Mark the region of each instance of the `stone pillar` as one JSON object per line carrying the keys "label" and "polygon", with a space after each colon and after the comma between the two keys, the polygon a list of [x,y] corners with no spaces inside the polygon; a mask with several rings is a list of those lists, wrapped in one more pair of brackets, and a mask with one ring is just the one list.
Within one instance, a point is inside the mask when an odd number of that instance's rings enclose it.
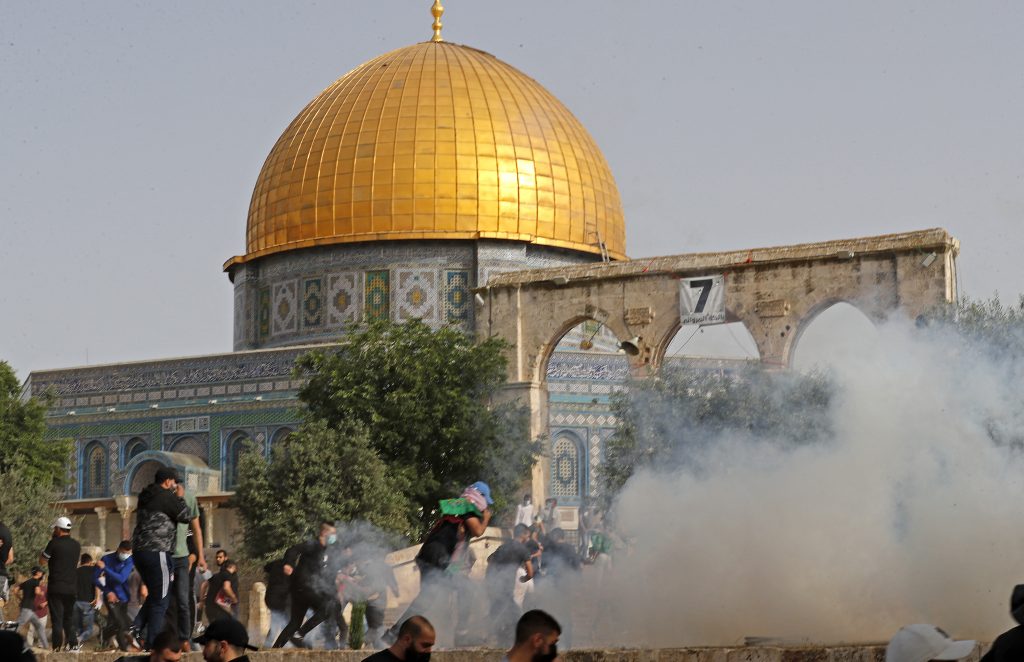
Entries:
{"label": "stone pillar", "polygon": [[251,642],[258,646],[262,643],[270,627],[270,613],[264,602],[266,587],[263,582],[255,582],[249,591],[248,604],[248,617],[247,628]]}
{"label": "stone pillar", "polygon": [[[530,408],[530,439],[540,439],[546,444],[548,439],[548,393],[546,383],[521,382],[506,384],[497,395],[496,399],[502,402],[517,401]],[[540,507],[545,501],[550,471],[550,461],[547,453],[542,453],[533,467],[531,493],[535,507]],[[487,477],[481,477],[485,482]]]}
{"label": "stone pillar", "polygon": [[214,539],[214,514],[217,507],[216,503],[207,502],[199,504],[205,515],[205,529],[203,532],[205,546],[209,548],[213,545]]}
{"label": "stone pillar", "polygon": [[107,532],[106,525],[107,516],[110,510],[108,507],[95,507],[94,510],[97,516],[99,529],[98,544],[105,552],[107,548],[106,536]]}
{"label": "stone pillar", "polygon": [[121,517],[122,524],[121,531],[121,540],[131,539],[131,513],[137,508],[137,497],[125,495],[116,495],[114,498],[117,509]]}

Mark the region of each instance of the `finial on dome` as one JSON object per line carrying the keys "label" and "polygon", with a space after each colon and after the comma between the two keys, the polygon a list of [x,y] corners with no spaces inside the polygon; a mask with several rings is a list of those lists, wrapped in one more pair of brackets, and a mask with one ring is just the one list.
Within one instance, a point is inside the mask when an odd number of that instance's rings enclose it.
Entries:
{"label": "finial on dome", "polygon": [[431,12],[434,18],[433,26],[433,36],[431,41],[436,42],[444,41],[441,35],[441,30],[443,26],[441,21],[441,17],[444,12],[444,8],[441,3],[441,0],[434,0]]}

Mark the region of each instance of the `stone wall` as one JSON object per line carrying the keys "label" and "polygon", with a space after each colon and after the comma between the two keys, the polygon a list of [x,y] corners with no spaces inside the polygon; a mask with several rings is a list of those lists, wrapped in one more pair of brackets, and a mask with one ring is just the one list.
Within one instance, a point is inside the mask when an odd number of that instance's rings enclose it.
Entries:
{"label": "stone wall", "polygon": [[[777,647],[771,646],[716,647],[712,648],[580,650],[562,652],[561,659],[565,662],[884,662],[884,645],[865,645]],[[307,651],[292,649],[249,653],[252,662],[360,662],[368,655],[369,651]],[[505,651],[481,649],[467,649],[435,652],[431,662],[499,662]],[[44,653],[37,656],[39,660],[47,662],[111,662],[118,657],[117,653]],[[979,645],[971,656],[966,658],[967,662],[978,662],[985,647]],[[199,662],[203,659],[198,652],[182,656],[183,662]]]}

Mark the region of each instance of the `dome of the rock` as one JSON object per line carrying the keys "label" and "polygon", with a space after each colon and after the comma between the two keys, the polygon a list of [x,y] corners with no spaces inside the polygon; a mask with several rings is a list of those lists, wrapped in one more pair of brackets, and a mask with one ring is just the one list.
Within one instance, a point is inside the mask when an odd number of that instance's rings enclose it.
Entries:
{"label": "dome of the rock", "polygon": [[385,240],[462,239],[503,239],[600,255],[603,245],[611,259],[625,258],[625,232],[621,202],[611,171],[593,139],[567,108],[537,82],[486,52],[443,41],[414,44],[374,58],[334,82],[303,109],[280,137],[267,158],[255,186],[248,216],[245,255],[228,260],[227,268],[264,256],[306,247]]}

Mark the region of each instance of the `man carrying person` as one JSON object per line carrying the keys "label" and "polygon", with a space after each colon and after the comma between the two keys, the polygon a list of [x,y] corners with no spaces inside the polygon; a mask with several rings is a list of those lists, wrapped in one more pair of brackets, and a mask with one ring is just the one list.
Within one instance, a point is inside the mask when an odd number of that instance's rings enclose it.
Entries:
{"label": "man carrying person", "polygon": [[[317,537],[289,548],[285,553],[283,571],[291,580],[291,618],[274,643],[274,648],[279,648],[290,642],[298,648],[305,647],[304,636],[333,614],[336,597],[335,577],[331,571],[333,563],[329,547],[337,542],[337,529],[331,522],[321,522]],[[303,623],[306,611],[313,609],[313,615]]]}
{"label": "man carrying person", "polygon": [[199,517],[200,512],[195,495],[185,490],[184,484],[178,483],[174,493],[185,502],[190,518],[188,523],[178,522],[176,527],[175,544],[172,560],[173,568],[173,602],[172,621],[179,636],[182,650],[188,652],[194,622],[195,608],[192,596],[191,586],[192,568],[190,564],[190,551],[189,538],[196,540],[196,565],[202,571],[206,565],[203,549],[203,540]]}
{"label": "man carrying person", "polygon": [[139,495],[137,522],[132,538],[134,562],[148,591],[146,599],[130,630],[131,636],[137,640],[144,631],[151,640],[162,632],[169,599],[171,572],[171,555],[176,543],[177,524],[188,524],[192,518],[184,500],[175,493],[178,476],[174,468],[162,467],[155,473],[154,482],[143,489]]}
{"label": "man carrying person", "polygon": [[503,658],[501,662],[552,662],[558,658],[557,645],[561,632],[561,626],[552,616],[541,610],[530,610],[523,614],[516,625],[515,632],[515,643]]}
{"label": "man carrying person", "polygon": [[52,537],[40,556],[40,566],[49,566],[50,574],[47,592],[47,600],[51,617],[52,643],[54,651],[60,650],[66,645],[69,650],[78,650],[77,634],[74,621],[74,607],[77,591],[77,572],[81,551],[80,543],[71,536],[72,523],[68,517],[59,517],[54,524]]}
{"label": "man carrying person", "polygon": [[520,615],[520,609],[514,599],[518,570],[523,567],[525,574],[517,581],[526,582],[533,578],[534,570],[531,561],[531,552],[526,543],[530,538],[530,528],[523,524],[518,524],[514,527],[512,539],[502,544],[488,559],[486,574],[487,592],[490,604],[490,625],[499,646],[509,645],[513,638],[515,625]]}
{"label": "man carrying person", "polygon": [[95,628],[96,612],[100,603],[100,593],[94,582],[95,564],[91,555],[83,553],[80,558],[80,562],[76,575],[76,601],[74,605],[74,621],[79,645],[82,645],[93,636]]}
{"label": "man carrying person", "polygon": [[131,555],[132,545],[130,540],[124,540],[118,546],[117,550],[103,556],[96,564],[93,576],[93,583],[100,591],[107,610],[107,624],[100,636],[103,641],[108,641],[111,637],[115,637],[119,650],[129,651],[130,640],[128,631],[131,623],[128,610],[130,600],[129,581],[134,569],[134,562]]}
{"label": "man carrying person", "polygon": [[38,645],[44,649],[49,647],[44,624],[35,611],[36,598],[44,595],[41,584],[44,573],[40,566],[32,567],[30,578],[18,586],[21,596],[19,617],[17,622],[19,630],[28,622],[35,630]]}
{"label": "man carrying person", "polygon": [[398,630],[396,641],[389,647],[363,659],[362,662],[428,662],[436,639],[435,629],[427,619],[420,615],[413,615],[405,620]]}
{"label": "man carrying person", "polygon": [[441,517],[425,538],[414,560],[420,572],[420,591],[402,616],[382,637],[385,642],[394,642],[397,637],[397,631],[406,618],[414,614],[429,614],[432,607],[449,592],[451,583],[446,581],[446,573],[456,573],[467,557],[471,538],[483,535],[490,521],[492,513],[489,506],[493,504],[489,486],[481,480],[465,489],[460,498],[443,500],[439,503]]}
{"label": "man carrying person", "polygon": [[209,625],[219,620],[233,618],[231,608],[239,602],[233,579],[237,581],[237,565],[234,561],[226,560],[219,571],[212,576],[206,584],[206,593],[204,597],[204,606]]}

